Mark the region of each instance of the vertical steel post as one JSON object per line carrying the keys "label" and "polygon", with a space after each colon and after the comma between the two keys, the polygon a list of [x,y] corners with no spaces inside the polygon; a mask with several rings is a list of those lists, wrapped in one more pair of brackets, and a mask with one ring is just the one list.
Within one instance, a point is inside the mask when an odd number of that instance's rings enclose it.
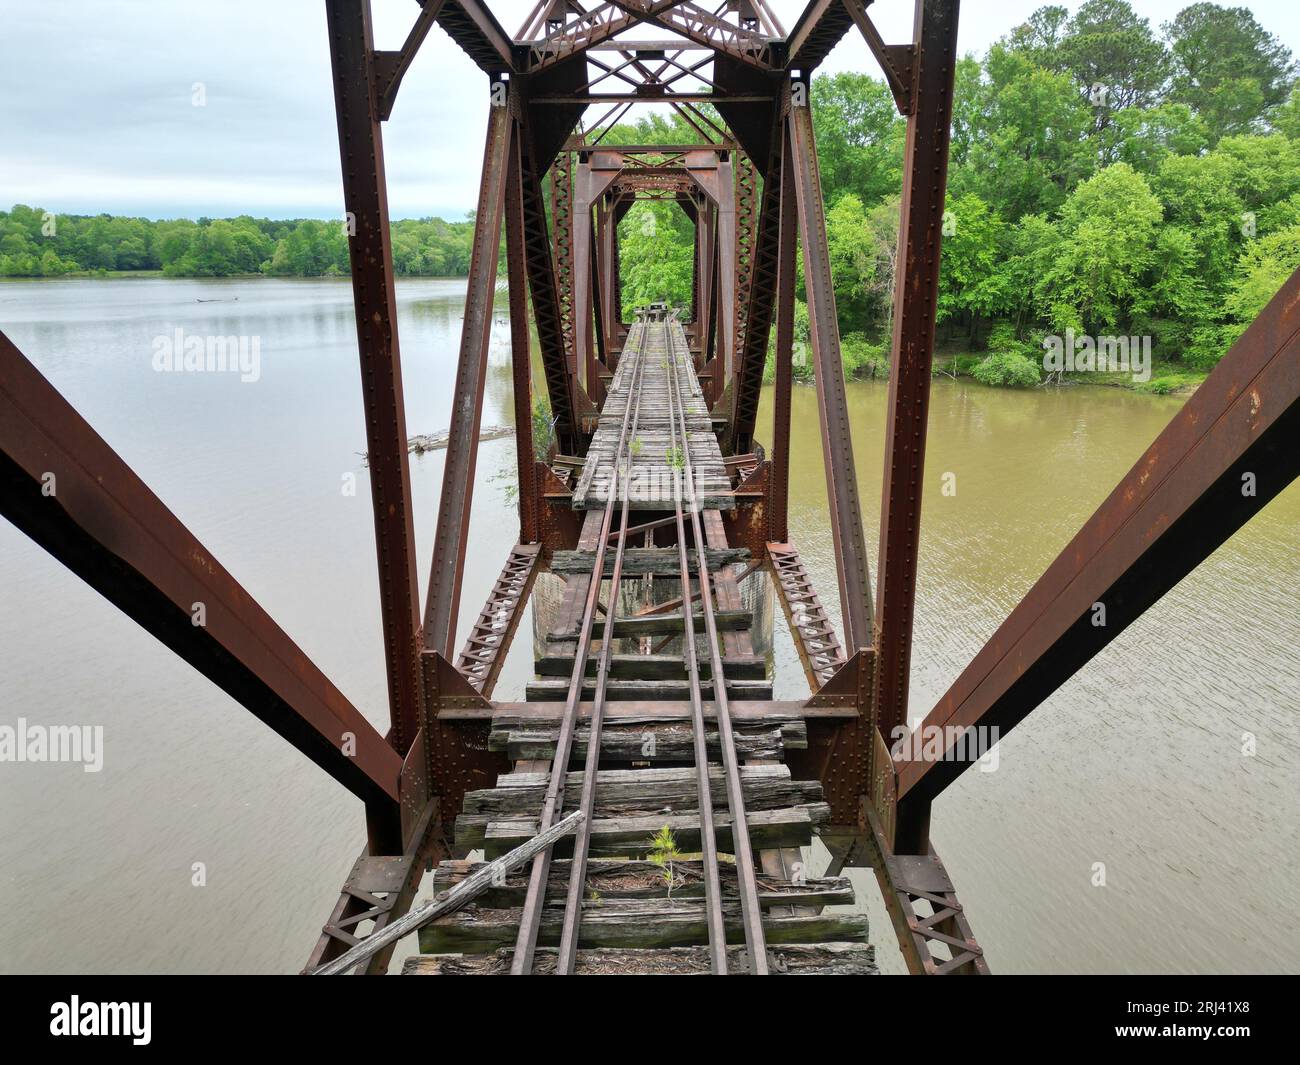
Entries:
{"label": "vertical steel post", "polygon": [[507,165],[505,220],[507,247],[507,273],[512,353],[513,401],[515,418],[520,520],[520,543],[537,543],[541,538],[539,489],[535,448],[532,427],[531,350],[528,316],[526,251],[525,246],[522,162],[522,138],[516,129],[510,143]]}
{"label": "vertical steel post", "polygon": [[769,540],[788,542],[788,496],[791,423],[793,326],[796,278],[796,223],[795,184],[790,137],[782,131],[780,160],[781,170],[777,257],[775,367],[775,379],[771,470],[768,505]]}
{"label": "vertical steel post", "polygon": [[454,661],[455,632],[471,510],[499,250],[507,171],[507,160],[513,125],[506,82],[494,80],[472,251],[454,397],[424,621],[424,647]]}
{"label": "vertical steel post", "polygon": [[872,626],[869,567],[855,469],[825,225],[824,205],[819,176],[807,82],[796,82],[788,117],[788,135],[791,141],[794,184],[804,262],[804,271],[819,404],[824,459],[844,629],[844,642],[848,654],[870,645]]}
{"label": "vertical steel post", "polygon": [[[908,118],[901,211],[900,249],[895,282],[895,318],[886,428],[877,614],[880,620],[874,699],[879,727],[886,736],[895,726],[906,725],[925,450],[951,119],[959,7],[958,0],[917,0],[914,39],[912,114]],[[927,811],[899,824],[896,840],[899,853],[925,853]]]}
{"label": "vertical steel post", "polygon": [[349,251],[362,379],[391,721],[390,743],[401,753],[407,752],[419,728],[421,700],[417,664],[419,615],[406,428],[396,318],[391,247],[380,122],[372,98],[372,32],[369,0],[327,0],[326,6],[345,205],[350,230]]}

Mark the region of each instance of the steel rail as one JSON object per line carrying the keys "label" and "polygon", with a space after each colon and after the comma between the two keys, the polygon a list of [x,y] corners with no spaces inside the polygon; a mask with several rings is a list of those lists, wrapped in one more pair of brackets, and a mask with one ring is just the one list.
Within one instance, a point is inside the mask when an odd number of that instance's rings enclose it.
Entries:
{"label": "steel rail", "polygon": [[[555,975],[572,975],[575,965],[581,921],[582,898],[590,849],[591,830],[607,688],[615,640],[614,631],[629,523],[631,488],[630,480],[631,446],[639,425],[643,392],[640,385],[644,369],[646,343],[642,331],[632,391],[628,397],[624,414],[625,426],[629,409],[631,413],[630,432],[623,432],[619,449],[613,457],[611,501],[617,494],[622,468],[624,487],[615,555],[610,581],[610,594],[597,668],[579,808],[585,818],[576,831]],[[593,574],[593,582],[598,582],[603,572],[603,566]],[[574,664],[585,674],[585,661]]]}
{"label": "steel rail", "polygon": [[[719,638],[714,611],[706,548],[695,491],[685,411],[676,370],[679,353],[675,331],[669,330],[672,371],[669,375],[669,408],[672,433],[676,433],[676,420],[680,418],[684,474],[696,550],[698,581],[709,651],[720,747],[732,826],[733,848],[738,877],[742,922],[752,975],[767,975],[769,970],[753,854],[749,836],[733,733]],[[684,616],[693,613],[683,605]]]}
{"label": "steel rail", "polygon": [[[563,801],[564,783],[570,758],[591,642],[594,619],[597,609],[616,494],[612,485],[605,506],[590,583],[588,588],[574,664],[547,788],[537,830],[543,832],[551,827]],[[534,858],[511,966],[512,975],[531,974],[554,848],[548,847]],[[636,362],[628,365],[633,377],[633,391],[639,391],[640,378],[644,365],[644,331],[635,332]],[[624,451],[632,405],[630,398],[624,410],[616,456]],[[630,333],[629,346],[634,339]]]}
{"label": "steel rail", "polygon": [[[705,877],[705,903],[712,973],[719,975],[727,974],[726,936],[721,907],[721,891],[704,715],[690,589],[690,572],[686,544],[681,473],[674,470],[674,501],[682,594],[683,642],[690,682],[690,695],[694,758],[697,769],[697,783],[702,854]],[[665,330],[669,337],[670,359],[669,381],[676,376],[676,352],[671,340],[671,330]],[[715,673],[713,679],[715,696],[726,680]],[[672,389],[670,382],[670,412]]]}

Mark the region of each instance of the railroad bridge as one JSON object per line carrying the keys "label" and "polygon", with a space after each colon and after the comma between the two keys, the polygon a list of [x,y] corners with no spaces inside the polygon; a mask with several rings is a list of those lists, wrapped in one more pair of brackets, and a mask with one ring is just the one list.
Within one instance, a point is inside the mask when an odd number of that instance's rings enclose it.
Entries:
{"label": "railroad bridge", "polygon": [[[326,0],[361,367],[388,688],[388,731],[376,729],[9,341],[0,334],[0,438],[5,516],[353,793],[363,802],[366,841],[306,961],[305,972],[385,972],[400,936],[418,929],[421,949],[406,972],[872,973],[865,916],[831,907],[854,901],[846,866],[872,867],[908,969],[917,974],[982,974],[991,967],[929,834],[932,805],[981,748],[960,742],[966,729],[995,725],[1004,735],[1298,475],[1300,273],[1292,277],[913,731],[941,728],[943,758],[923,744],[888,744],[909,722],[908,681],[959,2],[916,0],[913,39],[886,44],[870,18],[869,0],[813,0],[788,30],[762,0],[724,0],[717,8],[683,0],[541,1],[512,37],[481,0],[422,0],[399,50],[374,48],[368,0]],[[436,23],[481,68],[489,114],[453,409],[427,601],[420,612],[382,141],[404,74]],[[883,425],[849,424],[809,98],[810,77],[833,46],[851,32],[864,37],[907,123],[887,417]],[[499,250],[504,230],[512,347],[520,535],[473,626],[457,632]],[[796,244],[801,248],[841,616],[824,610],[787,526]],[[648,305],[624,321],[617,225],[638,198],[676,201],[695,228],[690,306]],[[772,582],[809,682],[806,698],[777,701],[739,588],[746,579]],[[562,598],[522,702],[494,701],[494,685],[539,572],[563,579]],[[852,434],[883,433],[885,470],[874,590],[852,449]],[[669,108],[698,136],[686,145],[605,145],[607,134],[637,103]],[[758,426],[758,401],[768,358],[774,367],[772,424]],[[555,439],[533,439],[532,402],[548,399]],[[427,870],[439,894],[432,907],[411,908]],[[816,835],[831,859],[815,876],[804,866]],[[544,373],[532,379],[532,321]],[[1092,625],[1095,603],[1106,604],[1107,625]]]}

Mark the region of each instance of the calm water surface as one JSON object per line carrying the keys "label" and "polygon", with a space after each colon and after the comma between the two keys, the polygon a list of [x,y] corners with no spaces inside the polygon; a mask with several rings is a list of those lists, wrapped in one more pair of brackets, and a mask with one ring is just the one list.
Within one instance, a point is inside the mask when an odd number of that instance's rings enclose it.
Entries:
{"label": "calm water surface", "polygon": [[[1300,903],[1300,742],[1295,725],[1300,678],[1300,493],[1294,485],[1003,741],[998,772],[966,774],[935,806],[934,838],[997,971],[1243,971],[1300,969],[1300,936],[1283,915]],[[95,775],[69,765],[0,764],[0,971],[284,972],[299,969],[363,838],[360,805],[330,779],[6,523],[0,533],[0,722],[104,725],[105,768]],[[347,282],[121,280],[0,283],[0,326],[374,723],[383,727],[386,700],[355,331]],[[938,380],[933,397],[912,697],[914,714],[926,711],[1182,402],[1091,388],[1015,393]],[[447,427],[465,283],[424,279],[398,283],[399,318],[410,432]],[[482,444],[459,631],[472,621],[518,531],[512,504],[513,441]],[[813,389],[796,390],[790,526],[829,608],[838,609]],[[152,371],[152,340],[179,327],[188,333],[261,336],[261,380]],[[851,385],[857,467],[874,542],[880,489],[884,387]],[[417,544],[424,595],[443,452],[412,458]],[[483,423],[512,423],[505,300],[498,301]],[[886,972],[902,970],[871,873],[855,872]],[[775,638],[778,698],[802,694],[802,675],[778,610]],[[531,623],[525,616],[497,696],[519,698],[530,669]],[[957,474],[957,495],[939,494],[942,472]],[[1106,863],[1107,887],[1091,886],[1094,862]],[[1258,737],[1255,757],[1240,754],[1244,731]],[[346,474],[358,478],[355,497],[340,491]],[[201,861],[208,885],[191,885]]]}

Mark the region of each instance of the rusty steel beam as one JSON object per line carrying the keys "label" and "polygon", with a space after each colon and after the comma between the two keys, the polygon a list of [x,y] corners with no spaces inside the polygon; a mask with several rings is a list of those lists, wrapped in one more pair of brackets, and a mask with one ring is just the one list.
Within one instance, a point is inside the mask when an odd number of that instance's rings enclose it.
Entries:
{"label": "rusty steel beam", "polygon": [[[776,327],[774,361],[773,428],[770,482],[767,502],[769,539],[780,542],[788,540],[788,507],[791,439],[791,409],[793,385],[792,349],[797,265],[796,252],[796,208],[791,154],[786,148],[786,138],[782,136],[779,203],[779,223],[776,238],[776,267],[775,304]],[[763,315],[755,315],[755,327],[767,330],[769,325]],[[737,387],[737,412],[741,409],[742,386]],[[755,414],[749,414],[749,426],[753,424]]]}
{"label": "rusty steel beam", "polygon": [[815,692],[834,676],[845,663],[846,657],[829,617],[818,596],[797,549],[790,543],[768,542],[766,551],[777,593],[811,690]]}
{"label": "rusty steel beam", "polygon": [[[425,804],[402,855],[373,855],[368,847],[362,850],[341,890],[337,901],[302,972],[309,973],[381,931],[409,910],[426,869],[449,857],[438,820],[439,805],[436,800]],[[384,975],[397,944],[392,944],[351,971],[355,975]]]}
{"label": "rusty steel beam", "polygon": [[537,574],[541,552],[539,543],[514,545],[455,664],[457,668],[479,695],[490,698]]}
{"label": "rusty steel beam", "polygon": [[421,702],[416,659],[419,619],[409,465],[393,279],[392,257],[380,119],[372,105],[373,43],[369,0],[327,0],[326,8],[346,212],[350,222],[349,255],[361,368],[391,722],[390,741],[399,752],[406,753],[418,730]]}
{"label": "rusty steel beam", "polygon": [[437,16],[437,22],[442,28],[482,70],[490,75],[516,70],[515,47],[512,39],[481,0],[446,0]]}
{"label": "rusty steel beam", "polygon": [[[921,724],[926,728],[997,727],[1003,736],[1272,499],[1300,474],[1300,274],[1297,270],[989,640]],[[945,742],[951,761],[896,760],[900,806],[899,833],[906,826],[920,838],[929,802],[970,764]]]}
{"label": "rusty steel beam", "polygon": [[913,112],[914,59],[916,50],[914,45],[886,45],[872,22],[866,10],[872,0],[841,0],[881,67],[900,114],[909,115]]}
{"label": "rusty steel beam", "polygon": [[910,975],[990,975],[990,968],[976,939],[944,865],[932,847],[923,854],[896,854],[890,849],[885,828],[873,803],[864,799],[862,809],[868,828],[855,842],[860,861],[874,871]]}
{"label": "rusty steel beam", "polygon": [[880,728],[885,735],[906,721],[926,438],[937,303],[958,25],[958,0],[917,0],[915,30],[916,56],[912,114],[907,123],[899,248],[896,271],[893,345],[888,395],[876,614],[879,620],[875,698]]}
{"label": "rusty steel beam", "polygon": [[578,18],[527,44],[530,71],[540,70],[573,58],[598,47],[618,34],[637,25],[649,23],[680,35],[687,40],[676,44],[675,49],[706,48],[762,70],[773,69],[772,44],[764,36],[738,24],[728,23],[717,14],[688,0],[613,0],[592,7]]}
{"label": "rusty steel beam", "polygon": [[528,313],[527,280],[522,183],[522,139],[516,126],[510,142],[504,212],[507,252],[507,274],[511,340],[512,394],[514,414],[520,526],[520,540],[524,543],[535,543],[541,540],[541,491],[533,429],[531,365],[531,343]]}
{"label": "rusty steel beam", "polygon": [[420,12],[401,48],[396,51],[373,50],[371,59],[376,107],[381,120],[389,120],[400,84],[433,25],[443,5],[445,0],[425,0]]}
{"label": "rusty steel beam", "polygon": [[526,142],[521,158],[526,268],[549,402],[554,419],[558,447],[563,454],[579,454],[581,436],[578,426],[578,414],[582,407],[581,388],[571,371],[569,353],[574,349],[566,343],[564,320],[557,287],[546,215],[542,178],[536,167],[533,149]]}
{"label": "rusty steel beam", "polygon": [[366,802],[372,811],[395,820],[401,757],[233,577],[5,336],[0,332],[0,513],[132,619]]}
{"label": "rusty steel beam", "polygon": [[549,170],[553,264],[562,333],[566,350],[576,350],[575,321],[573,218],[573,161],[571,153],[562,150]]}
{"label": "rusty steel beam", "polygon": [[844,628],[844,643],[850,653],[871,644],[872,626],[869,567],[854,460],[825,225],[824,204],[820,183],[810,105],[790,106],[788,120],[799,228],[803,251],[805,281],[818,397],[824,461]]}
{"label": "rusty steel beam", "polygon": [[757,230],[754,241],[746,318],[747,328],[737,360],[737,380],[732,425],[731,448],[733,453],[752,451],[772,317],[777,308],[783,208],[793,226],[793,200],[787,205],[782,197],[793,194],[793,176],[785,156],[784,122],[780,122],[771,139],[771,150],[764,175]]}
{"label": "rusty steel beam", "polygon": [[806,77],[819,65],[848,32],[853,23],[842,0],[811,0],[786,39],[787,69],[801,71]]}
{"label": "rusty steel beam", "polygon": [[757,179],[756,168],[748,155],[742,152],[737,157],[735,168],[736,224],[735,257],[736,294],[734,304],[735,323],[733,331],[738,372],[741,354],[744,349],[750,291],[753,272],[753,257],[757,226]]}
{"label": "rusty steel beam", "polygon": [[496,278],[514,119],[504,94],[494,84],[493,105],[490,109],[469,274],[456,381],[424,620],[424,648],[452,658],[471,512]]}

